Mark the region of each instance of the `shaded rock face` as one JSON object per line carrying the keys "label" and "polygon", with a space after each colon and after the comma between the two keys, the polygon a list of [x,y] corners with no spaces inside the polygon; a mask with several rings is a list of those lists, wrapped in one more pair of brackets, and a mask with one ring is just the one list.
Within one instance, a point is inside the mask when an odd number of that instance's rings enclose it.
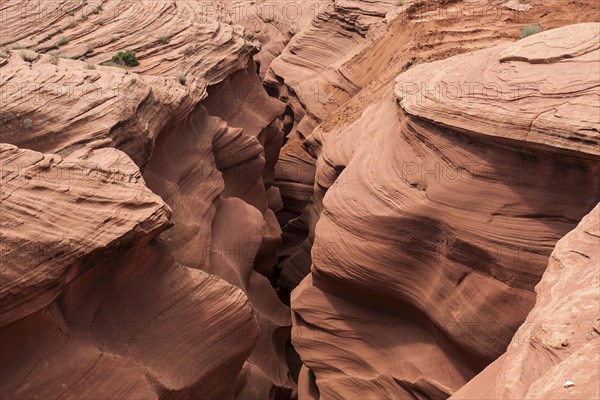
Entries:
{"label": "shaded rock face", "polygon": [[[589,267],[598,264],[597,208],[572,230],[599,201],[598,135],[599,24],[581,24],[548,31],[517,42],[515,17],[554,26],[597,18],[580,11],[581,3],[528,5],[505,2],[494,6],[511,14],[490,22],[479,15],[489,3],[438,2],[433,9],[423,2],[320,0],[303,3],[255,1],[213,3],[175,0],[136,2],[105,0],[101,2],[9,2],[0,9],[0,104],[1,239],[0,282],[0,398],[256,399],[381,398],[558,398],[598,396],[591,388],[599,373],[579,366],[597,361],[598,316],[589,304],[597,303],[598,280]],[[123,50],[134,50],[140,65],[121,68],[111,64],[112,56]],[[457,8],[459,17],[437,12],[437,7]],[[520,340],[529,325],[534,328],[526,345]],[[475,91],[452,93],[457,86]]]}
{"label": "shaded rock face", "polygon": [[[2,145],[1,160],[3,174],[2,215],[2,366],[0,370],[2,398],[53,398],[61,394],[81,398],[182,398],[197,394],[210,397],[233,396],[233,389],[223,383],[235,379],[256,341],[259,328],[248,299],[242,291],[215,277],[176,263],[165,248],[151,241],[170,226],[171,209],[146,187],[139,170],[125,154],[115,149],[74,152],[67,158]],[[243,340],[234,340],[238,329],[243,332]],[[219,362],[207,361],[219,357]]]}
{"label": "shaded rock face", "polygon": [[[52,9],[47,2],[30,15],[26,4],[7,7],[1,41],[13,49],[2,53],[2,110],[1,141],[13,144],[2,148],[3,194],[2,210],[10,217],[3,221],[2,348],[11,347],[11,352],[2,352],[2,398],[59,398],[62,394],[79,398],[269,398],[289,394],[295,385],[288,370],[290,315],[270,284],[281,232],[274,213],[281,207],[278,190],[272,186],[274,166],[281,146],[284,104],[266,94],[253,59],[258,43],[241,26],[231,24],[226,14],[210,15],[202,11],[202,2],[168,2],[143,4],[104,2],[91,8],[80,3]],[[119,50],[135,50],[140,66],[125,69],[103,64]],[[70,23],[60,32],[26,22],[37,13],[52,15],[53,24]],[[60,42],[60,54],[76,58],[84,50],[86,62],[50,55],[48,46],[62,33],[70,38]],[[33,56],[23,57],[18,48],[27,45]],[[133,20],[141,30],[137,34],[129,28]]]}
{"label": "shaded rock face", "polygon": [[[380,398],[411,396],[448,397],[481,369],[502,354],[535,302],[534,288],[546,268],[549,256],[557,241],[572,229],[599,201],[597,85],[592,70],[598,69],[598,47],[588,43],[599,24],[586,24],[552,30],[522,41],[420,66],[397,78],[396,97],[389,93],[381,102],[368,106],[360,118],[342,130],[315,130],[312,141],[319,144],[315,187],[327,190],[313,237],[311,274],[292,292],[293,342],[305,365],[306,393],[316,390],[325,398],[351,398],[357,390],[362,396]],[[476,102],[448,96],[411,102],[397,92],[403,83],[434,85],[438,73],[440,82],[499,82],[508,86],[532,65],[529,59],[504,58],[527,46],[529,56],[565,35],[577,45],[570,56],[548,62],[537,70],[538,90],[519,98],[491,98]],[[533,107],[548,111],[580,103],[573,112],[580,118],[541,117],[546,130],[539,129],[526,112],[516,121],[504,116],[505,110],[524,108],[536,98]],[[568,64],[590,78],[574,90],[564,71]],[[485,114],[488,122],[473,133],[459,123]],[[512,130],[496,128],[504,118],[512,123]],[[478,76],[479,71],[485,71],[485,79]],[[552,84],[552,92],[543,84]]]}
{"label": "shaded rock face", "polygon": [[537,296],[536,304],[502,356],[454,395],[452,399],[507,398],[596,398],[600,395],[597,382],[600,375],[599,358],[600,336],[600,314],[598,310],[599,273],[600,206],[596,206],[580,223],[577,227],[558,242],[550,258],[548,267],[536,289]]}

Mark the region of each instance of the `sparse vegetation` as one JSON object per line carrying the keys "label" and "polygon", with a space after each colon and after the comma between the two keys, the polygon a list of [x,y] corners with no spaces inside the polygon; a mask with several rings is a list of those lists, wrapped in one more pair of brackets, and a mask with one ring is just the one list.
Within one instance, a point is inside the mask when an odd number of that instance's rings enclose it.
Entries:
{"label": "sparse vegetation", "polygon": [[407,70],[413,65],[415,64],[418,59],[418,58],[414,56],[404,64],[402,68],[402,72],[403,72]]}
{"label": "sparse vegetation", "polygon": [[98,14],[102,11],[102,7],[99,5],[97,6],[96,6],[92,12],[94,14]]}
{"label": "sparse vegetation", "polygon": [[121,38],[117,35],[112,35],[110,39],[110,43],[114,42],[120,39]]}
{"label": "sparse vegetation", "polygon": [[73,28],[77,26],[77,22],[75,21],[70,21],[68,25],[68,28]]}
{"label": "sparse vegetation", "polygon": [[525,38],[534,34],[541,32],[542,30],[541,26],[538,24],[533,24],[523,28],[521,31],[521,38]]}
{"label": "sparse vegetation", "polygon": [[68,36],[61,36],[57,44],[59,45],[57,46],[63,46],[69,43],[70,39]]}
{"label": "sparse vegetation", "polygon": [[128,50],[126,51],[119,52],[114,56],[112,57],[111,62],[116,65],[121,66],[134,67],[140,65],[134,51]]}
{"label": "sparse vegetation", "polygon": [[85,68],[89,70],[94,70],[96,69],[96,65],[93,63],[88,62],[87,64],[86,62],[86,66]]}
{"label": "sparse vegetation", "polygon": [[26,50],[24,50],[20,52],[20,56],[24,61],[28,62],[32,62],[37,58],[37,54],[34,52]]}
{"label": "sparse vegetation", "polygon": [[157,39],[158,43],[164,45],[169,43],[170,41],[170,37],[168,36],[159,36]]}
{"label": "sparse vegetation", "polygon": [[185,85],[187,81],[187,78],[185,74],[181,73],[176,77],[181,85]]}
{"label": "sparse vegetation", "polygon": [[12,46],[12,50],[23,50],[27,49],[27,47],[18,43],[16,43],[16,44]]}
{"label": "sparse vegetation", "polygon": [[86,21],[88,18],[87,14],[82,14],[81,19],[81,20]]}
{"label": "sparse vegetation", "polygon": [[94,48],[90,45],[87,45],[86,48],[85,54],[90,54],[94,52]]}
{"label": "sparse vegetation", "polygon": [[54,52],[53,52],[49,54],[49,59],[51,64],[56,65],[58,64],[59,58],[58,54]]}
{"label": "sparse vegetation", "polygon": [[75,13],[74,11],[70,11],[69,14],[69,16],[74,17]]}
{"label": "sparse vegetation", "polygon": [[404,0],[396,0],[395,2],[396,6],[400,7],[404,5]]}

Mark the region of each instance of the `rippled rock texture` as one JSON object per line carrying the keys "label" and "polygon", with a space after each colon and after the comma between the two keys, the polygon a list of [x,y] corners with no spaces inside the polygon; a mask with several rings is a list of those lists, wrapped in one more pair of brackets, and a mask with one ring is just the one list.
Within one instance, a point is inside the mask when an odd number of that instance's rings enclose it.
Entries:
{"label": "rippled rock texture", "polygon": [[[266,95],[253,57],[261,47],[251,32],[235,22],[251,23],[226,9],[206,8],[208,3],[181,1],[135,2],[105,1],[96,3],[10,2],[3,6],[1,77],[0,141],[7,143],[3,165],[3,206],[10,218],[3,220],[3,259],[7,282],[2,284],[2,346],[13,350],[2,353],[3,398],[57,397],[100,398],[270,398],[289,395],[295,386],[287,364],[291,321],[289,312],[271,285],[281,231],[274,213],[282,206],[278,189],[272,186],[275,165],[283,139],[283,103]],[[113,55],[123,50],[134,50],[140,65],[125,68],[109,64]],[[30,328],[40,335],[56,334],[51,344],[44,338],[26,336]],[[257,13],[259,26],[269,24]]]}
{"label": "rippled rock texture", "polygon": [[[447,398],[583,397],[597,395],[590,387],[599,374],[579,365],[597,362],[598,315],[591,309],[599,283],[590,266],[597,265],[597,207],[573,230],[599,201],[599,24],[589,23],[549,29],[595,19],[590,0],[562,4],[473,1],[317,0],[307,2],[231,1],[9,1],[0,4],[0,170],[1,174],[0,355],[0,397],[9,399],[50,398],[212,399]],[[139,63],[128,67],[112,64],[114,54],[134,50]],[[546,31],[516,42],[520,27],[539,21]],[[536,326],[525,344],[519,335],[530,325]]]}
{"label": "rippled rock texture", "polygon": [[496,398],[501,399],[524,398],[547,399],[598,398],[600,394],[597,383],[600,378],[600,314],[598,307],[600,284],[600,272],[598,268],[600,261],[599,247],[600,233],[600,206],[596,206],[580,223],[576,228],[559,241],[550,258],[547,269],[536,289],[537,297],[535,306],[508,346],[506,353],[454,395],[452,399],[473,399]]}
{"label": "rippled rock texture", "polygon": [[[412,396],[447,397],[502,353],[536,301],[534,290],[546,268],[548,258],[557,241],[572,229],[598,202],[598,88],[593,70],[600,68],[597,40],[598,23],[555,29],[518,42],[415,67],[397,78],[395,94],[367,107],[362,116],[344,129],[316,130],[311,141],[319,144],[316,185],[327,190],[316,228],[310,275],[294,290],[291,300],[294,318],[294,344],[306,366],[305,379],[323,398],[346,398],[357,392],[366,397],[383,398]],[[525,95],[507,98],[488,96],[474,103],[468,97],[444,96],[434,84],[520,84],[535,70],[537,86]],[[542,65],[514,56],[527,47],[530,58],[550,47],[556,49],[562,36],[576,45],[560,47],[570,55],[550,58]],[[510,109],[545,109],[549,115],[536,119],[546,130],[538,129],[529,113],[523,111],[519,120],[510,119]],[[485,114],[487,123],[469,131],[461,122]],[[556,118],[551,110],[574,106],[577,118]],[[577,69],[583,77],[574,88],[565,69]],[[404,90],[409,84],[422,90],[416,100]],[[513,120],[512,129],[496,129],[503,120]]]}
{"label": "rippled rock texture", "polygon": [[184,398],[193,394],[201,394],[208,397],[231,396],[234,390],[223,383],[236,377],[255,343],[259,329],[249,301],[242,291],[213,276],[176,263],[164,248],[152,240],[171,225],[169,207],[147,188],[137,166],[123,153],[115,149],[81,150],[65,158],[2,145],[0,155],[2,170],[2,297],[1,313],[2,366],[0,370],[2,397],[11,399],[68,397],[89,398]]}

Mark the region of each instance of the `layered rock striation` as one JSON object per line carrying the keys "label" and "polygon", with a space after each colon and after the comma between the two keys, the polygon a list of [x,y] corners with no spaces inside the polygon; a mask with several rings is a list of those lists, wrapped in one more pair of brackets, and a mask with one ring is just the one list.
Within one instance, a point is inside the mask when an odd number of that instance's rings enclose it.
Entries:
{"label": "layered rock striation", "polygon": [[[369,397],[427,396],[437,398],[451,395],[481,369],[501,355],[535,303],[534,289],[546,268],[548,258],[557,241],[568,232],[598,203],[598,94],[593,71],[598,68],[598,47],[590,44],[599,24],[586,24],[551,30],[518,42],[414,67],[397,78],[395,94],[367,107],[360,117],[344,129],[316,130],[310,140],[318,145],[316,185],[326,191],[312,249],[311,274],[293,291],[294,344],[307,368],[305,378],[324,397],[354,398],[354,391]],[[438,96],[434,84],[474,82],[481,86],[496,85],[504,95],[507,85],[527,83],[533,63],[529,58],[513,58],[525,46],[532,58],[540,48],[560,47],[559,37],[567,37],[576,45],[568,56],[547,59],[546,64],[538,66],[534,88],[518,97],[488,96],[472,102],[469,96]],[[498,121],[511,120],[505,112],[539,108],[538,114],[523,112],[510,129],[498,130]],[[459,122],[485,115],[486,122],[471,131]],[[564,69],[577,69],[585,77],[574,87]],[[420,87],[424,100],[408,97],[407,85]],[[559,118],[560,110],[574,105],[577,118]],[[378,329],[371,329],[372,315],[382,315]],[[428,357],[404,356],[413,351]],[[382,348],[393,356],[383,357]]]}

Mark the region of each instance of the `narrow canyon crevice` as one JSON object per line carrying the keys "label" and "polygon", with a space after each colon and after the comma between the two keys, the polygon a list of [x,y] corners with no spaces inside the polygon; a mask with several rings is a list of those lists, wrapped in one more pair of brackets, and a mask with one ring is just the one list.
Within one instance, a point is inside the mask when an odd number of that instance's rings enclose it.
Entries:
{"label": "narrow canyon crevice", "polygon": [[[0,6],[0,170],[1,174],[0,345],[0,398],[313,400],[352,399],[592,398],[600,396],[596,387],[600,332],[598,293],[600,170],[598,100],[600,18],[581,9],[595,5],[589,0],[577,3],[360,0],[318,0],[302,3],[257,1],[211,3],[174,0],[138,3],[107,0],[29,4],[15,0]],[[538,31],[520,39],[524,27]]]}

